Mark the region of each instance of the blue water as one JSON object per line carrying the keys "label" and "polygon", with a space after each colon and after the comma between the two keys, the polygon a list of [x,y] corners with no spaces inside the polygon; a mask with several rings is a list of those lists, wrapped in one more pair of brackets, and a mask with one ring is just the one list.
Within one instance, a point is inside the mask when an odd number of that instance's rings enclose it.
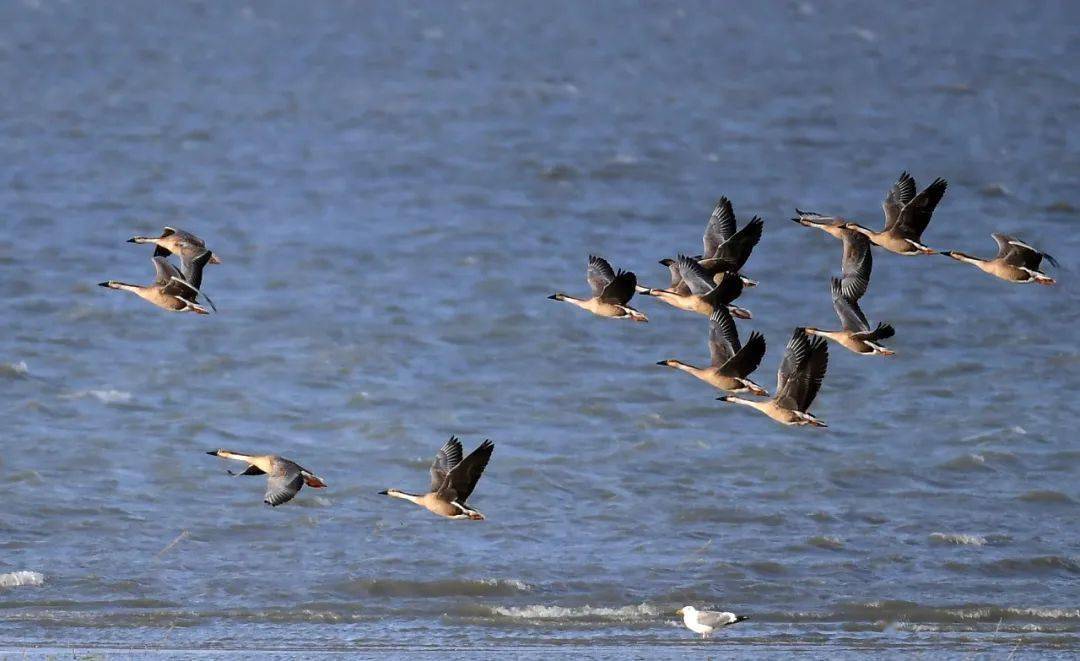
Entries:
{"label": "blue water", "polygon": [[[1075,433],[1080,356],[1076,348],[1080,91],[1080,7],[1075,3],[649,3],[69,3],[50,1],[0,3],[0,278],[5,294],[0,319],[0,650],[30,654],[293,655],[315,651],[420,656],[450,647],[464,652],[609,657],[920,654],[1072,655],[1080,644],[1080,450]],[[770,346],[755,379],[768,388],[794,325],[835,326],[827,278],[839,270],[839,243],[787,220],[796,206],[880,226],[882,195],[905,168],[923,185],[942,175],[951,185],[923,240],[932,247],[992,255],[991,231],[1012,233],[1058,257],[1057,288],[1006,284],[943,257],[906,258],[878,252],[865,312],[896,327],[893,359],[856,356],[832,345],[829,372],[813,410],[829,429],[785,428],[747,409],[715,402],[712,389],[655,361],[707,362],[706,319],[635,297],[649,325],[601,319],[544,297],[557,290],[583,294],[586,255],[594,251],[653,285],[667,282],[658,258],[699,250],[701,231],[717,196],[731,196],[740,221],[761,214],[766,230],[745,271],[762,284],[739,299]],[[151,281],[150,250],[124,241],[171,224],[201,234],[224,262],[207,268],[204,286],[221,311],[209,317],[163,313],[125,293],[96,287],[101,280]],[[433,453],[453,433],[470,449],[491,437],[497,450],[470,502],[489,517],[484,523],[447,521],[376,493],[388,487],[421,491]],[[229,478],[207,449],[280,453],[314,470],[331,485],[274,510],[263,505],[261,478]],[[734,610],[752,617],[702,643],[673,614],[686,604]]]}

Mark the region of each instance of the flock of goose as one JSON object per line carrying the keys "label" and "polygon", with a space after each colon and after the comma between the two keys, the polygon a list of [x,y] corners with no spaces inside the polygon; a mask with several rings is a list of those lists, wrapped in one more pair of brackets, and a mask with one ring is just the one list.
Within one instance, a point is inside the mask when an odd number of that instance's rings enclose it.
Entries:
{"label": "flock of goose", "polygon": [[705,227],[702,255],[659,260],[670,269],[671,284],[665,289],[639,286],[634,272],[613,269],[605,259],[590,255],[587,276],[592,296],[584,300],[559,292],[548,298],[567,302],[603,317],[648,322],[645,314],[628,305],[635,293],[649,296],[676,308],[709,316],[708,344],[711,358],[709,367],[697,367],[672,358],[658,363],[687,373],[728,394],[716,398],[722,401],[748,406],[785,425],[828,426],[808,411],[820,388],[828,366],[828,340],[860,355],[893,356],[894,352],[881,343],[896,334],[890,323],[871,324],[859,304],[869,287],[872,265],[871,243],[893,253],[906,256],[940,254],[970,264],[1001,279],[1016,283],[1055,284],[1055,280],[1038,270],[1044,258],[1055,267],[1058,263],[1050,256],[1013,237],[998,233],[991,234],[999,247],[996,257],[984,260],[958,251],[937,251],[922,244],[922,236],[947,188],[947,182],[939,177],[918,194],[914,177],[903,171],[882,202],[886,225],[878,232],[845,219],[796,209],[795,223],[825,231],[842,242],[841,278],[831,278],[830,287],[833,306],[842,326],[837,331],[797,326],[789,338],[772,399],[750,399],[738,396],[741,392],[767,398],[767,391],[750,379],[767,351],[765,337],[754,331],[743,345],[733,318],[752,319],[750,311],[732,304],[744,289],[758,284],[741,272],[762,235],[763,221],[755,216],[739,229],[730,199],[721,197]]}
{"label": "flock of goose", "polygon": [[[559,292],[548,298],[572,304],[601,317],[647,322],[647,315],[628,305],[637,292],[678,309],[709,316],[708,344],[711,358],[709,367],[697,367],[673,358],[657,363],[685,372],[728,394],[716,399],[753,408],[784,425],[827,426],[808,411],[821,386],[828,366],[828,340],[860,355],[891,356],[895,353],[880,343],[896,333],[889,323],[870,324],[859,303],[868,290],[872,266],[871,243],[898,255],[942,254],[1009,282],[1051,285],[1056,281],[1039,270],[1043,258],[1056,267],[1054,258],[1011,236],[993,233],[999,251],[993,259],[981,259],[959,251],[936,251],[924,245],[921,238],[948,185],[940,177],[918,194],[914,179],[904,171],[882,202],[886,224],[880,233],[844,219],[796,210],[795,223],[823,230],[843,242],[841,277],[830,279],[831,298],[842,329],[832,331],[800,326],[794,329],[779,367],[774,395],[768,399],[747,399],[741,393],[768,398],[768,392],[749,378],[766,354],[766,338],[755,331],[741,344],[734,318],[753,319],[752,312],[732,304],[745,290],[759,284],[741,272],[762,235],[764,220],[755,216],[738,229],[731,201],[722,196],[706,224],[702,254],[659,261],[671,271],[668,288],[650,288],[639,285],[634,272],[613,269],[603,257],[589,256],[586,280],[591,290],[590,298],[578,298]],[[130,292],[164,310],[205,315],[217,309],[202,290],[204,266],[222,263],[198,236],[167,226],[159,237],[132,237],[128,242],[154,245],[155,281],[150,285],[136,285],[110,280],[99,285]],[[439,449],[431,466],[429,491],[419,495],[392,488],[379,493],[414,503],[441,517],[481,521],[486,517],[467,503],[493,452],[494,444],[487,439],[465,458],[461,442],[453,436]],[[207,454],[247,464],[236,476],[267,475],[264,503],[275,508],[293,499],[303,487],[326,488],[326,481],[294,461],[275,455],[257,455],[218,449]],[[699,611],[688,605],[677,612],[690,630],[707,638],[714,630],[748,619],[728,612]],[[173,254],[180,260],[179,269],[168,260]]]}

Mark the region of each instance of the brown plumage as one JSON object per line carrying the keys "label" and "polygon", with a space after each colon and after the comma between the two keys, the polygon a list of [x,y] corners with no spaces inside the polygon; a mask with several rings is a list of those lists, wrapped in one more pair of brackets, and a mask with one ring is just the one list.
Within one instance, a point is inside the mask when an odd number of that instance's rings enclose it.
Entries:
{"label": "brown plumage", "polygon": [[264,503],[273,507],[283,504],[294,498],[304,485],[314,488],[324,488],[328,485],[315,474],[292,461],[275,455],[253,455],[220,449],[206,453],[208,454],[227,459],[242,461],[248,464],[247,469],[239,473],[227,472],[233,476],[267,475],[267,489],[264,496]]}
{"label": "brown plumage", "polygon": [[[208,310],[194,302],[200,293],[197,285],[190,283],[164,256],[156,256],[151,258],[156,274],[155,281],[149,285],[135,285],[112,280],[100,283],[99,286],[130,292],[162,309],[179,312],[194,312],[200,314],[209,314]],[[209,258],[210,252],[205,252],[202,256],[193,261],[192,266],[196,281],[201,281],[201,270]]]}
{"label": "brown plumage", "polygon": [[452,435],[437,454],[430,468],[431,483],[429,491],[424,494],[412,494],[396,489],[383,490],[380,494],[410,501],[442,517],[454,519],[484,520],[484,515],[467,504],[467,500],[487,466],[494,448],[493,442],[486,440],[462,460],[462,447],[458,438]]}
{"label": "brown plumage", "polygon": [[633,272],[620,270],[616,273],[607,261],[591,254],[588,259],[587,280],[593,295],[587,299],[579,299],[560,292],[549,296],[549,299],[567,302],[599,316],[617,319],[628,319],[638,322],[648,322],[646,315],[627,305],[636,291],[637,279]]}
{"label": "brown plumage", "polygon": [[1056,283],[1055,279],[1042,273],[1039,269],[1044,258],[1053,266],[1057,267],[1058,263],[1053,257],[1011,236],[993,232],[992,237],[998,245],[998,252],[994,258],[988,260],[979,258],[957,251],[945,251],[940,253],[955,260],[974,265],[981,270],[1000,279],[1015,283],[1036,283],[1046,285],[1052,285]]}
{"label": "brown plumage", "polygon": [[710,318],[709,337],[708,343],[711,357],[710,367],[699,368],[674,359],[660,361],[658,365],[668,366],[687,373],[721,390],[735,393],[748,392],[755,395],[764,396],[768,394],[762,387],[747,378],[758,366],[766,350],[765,338],[757,332],[752,332],[745,346],[740,343],[735,323],[730,314],[724,307],[718,307]]}
{"label": "brown plumage", "polygon": [[787,346],[785,355],[778,370],[776,391],[773,398],[765,401],[745,399],[737,396],[720,396],[718,400],[744,405],[756,409],[776,421],[786,425],[811,425],[824,427],[828,425],[807,412],[821,386],[828,365],[828,347],[824,338],[808,336],[802,328],[796,328]]}

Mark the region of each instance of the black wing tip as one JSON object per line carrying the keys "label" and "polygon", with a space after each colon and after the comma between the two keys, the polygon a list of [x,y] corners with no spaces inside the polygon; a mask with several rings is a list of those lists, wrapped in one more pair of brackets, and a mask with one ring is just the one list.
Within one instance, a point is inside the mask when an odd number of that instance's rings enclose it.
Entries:
{"label": "black wing tip", "polygon": [[876,337],[879,339],[886,339],[895,336],[895,329],[891,324],[885,323],[879,323],[875,332]]}
{"label": "black wing tip", "polygon": [[1041,253],[1042,257],[1047,260],[1049,264],[1056,268],[1060,268],[1058,261],[1054,257],[1047,253]]}
{"label": "black wing tip", "polygon": [[669,266],[675,263],[675,261],[669,258],[660,259],[658,263],[664,266]]}

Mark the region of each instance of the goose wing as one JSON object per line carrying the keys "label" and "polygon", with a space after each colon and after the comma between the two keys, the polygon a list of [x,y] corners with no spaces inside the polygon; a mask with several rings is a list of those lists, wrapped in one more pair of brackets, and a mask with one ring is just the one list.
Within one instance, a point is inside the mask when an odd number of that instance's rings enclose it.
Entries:
{"label": "goose wing", "polygon": [[722,270],[737,272],[743,267],[750,256],[754,248],[761,239],[764,221],[756,216],[716,249],[712,256],[714,261],[718,262],[717,266],[722,266]]}
{"label": "goose wing", "polygon": [[450,502],[455,502],[464,505],[484,471],[494,448],[494,444],[490,440],[486,440],[450,471],[438,492],[439,497]]}
{"label": "goose wing", "polygon": [[151,258],[155,269],[155,277],[154,284],[160,286],[169,285],[174,277],[182,278],[181,272],[163,256],[155,256]]}
{"label": "goose wing", "polygon": [[803,328],[796,328],[788,344],[785,355],[778,372],[777,387],[775,400],[778,405],[789,410],[805,411],[816,396],[827,368],[827,346],[824,338],[807,336]]}
{"label": "goose wing", "polygon": [[854,332],[864,332],[869,330],[869,324],[857,301],[844,294],[842,281],[832,277],[831,282],[831,289],[833,305],[845,331]]}
{"label": "goose wing", "polygon": [[756,332],[752,332],[747,341],[723,366],[722,372],[730,376],[744,378],[755,371],[759,365],[766,351],[766,344],[764,336]]}
{"label": "goose wing", "polygon": [[625,271],[620,269],[613,279],[604,289],[599,295],[601,301],[625,306],[634,295],[637,282],[636,276],[633,272]]}
{"label": "goose wing", "polygon": [[725,306],[717,306],[710,318],[709,336],[708,341],[712,367],[720,367],[726,363],[741,349],[741,345],[736,326],[729,312]]}
{"label": "goose wing", "polygon": [[902,236],[917,241],[929,223],[936,207],[941,200],[947,188],[947,183],[944,179],[938,178],[902,208],[892,228]]}
{"label": "goose wing", "polygon": [[715,285],[711,276],[697,261],[689,257],[680,254],[677,258],[676,263],[679,269],[683,281],[689,288],[693,295],[702,296],[713,290]]}
{"label": "goose wing", "polygon": [[845,230],[842,235],[843,247],[842,270],[842,281],[844,296],[856,301],[864,295],[868,287],[872,268],[872,255],[869,238],[858,232],[850,230]]}
{"label": "goose wing", "polygon": [[264,498],[265,503],[274,507],[284,504],[294,498],[304,484],[303,469],[294,462],[278,458],[273,461],[272,470],[267,481],[267,488]]}
{"label": "goose wing", "polygon": [[890,230],[896,223],[903,208],[916,196],[916,184],[914,178],[906,171],[901,174],[888,193],[883,202],[882,206],[885,216],[885,231]]}
{"label": "goose wing", "polygon": [[736,221],[730,200],[726,197],[721,197],[716,204],[707,224],[703,237],[703,256],[707,258],[713,256],[718,247],[734,235],[736,231]]}
{"label": "goose wing", "polygon": [[457,436],[452,436],[437,453],[430,469],[431,484],[430,491],[434,492],[439,490],[444,483],[449,472],[462,461],[462,446]]}
{"label": "goose wing", "polygon": [[615,279],[616,275],[609,263],[603,258],[593,255],[589,255],[588,260],[587,277],[587,281],[591,289],[593,297],[598,297],[611,282]]}
{"label": "goose wing", "polygon": [[1057,266],[1057,262],[1054,258],[1011,236],[993,232],[993,237],[998,246],[997,258],[1002,259],[1008,264],[1033,270],[1038,270],[1044,257],[1054,266]]}

